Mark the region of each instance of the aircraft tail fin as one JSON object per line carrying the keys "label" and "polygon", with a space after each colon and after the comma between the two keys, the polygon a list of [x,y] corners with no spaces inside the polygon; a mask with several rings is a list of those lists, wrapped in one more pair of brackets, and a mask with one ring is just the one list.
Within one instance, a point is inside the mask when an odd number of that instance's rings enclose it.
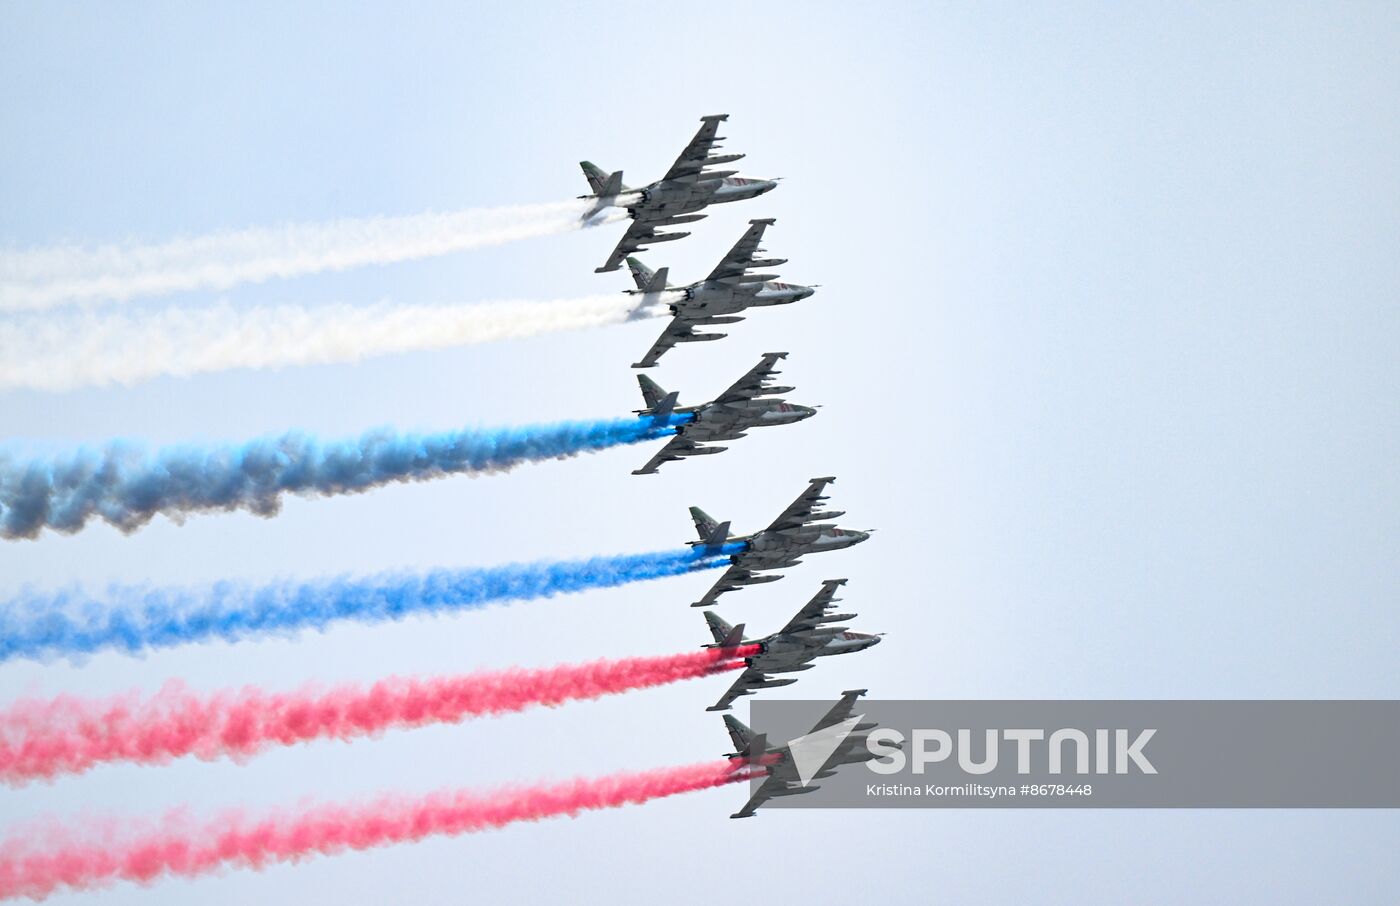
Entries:
{"label": "aircraft tail fin", "polygon": [[600,198],[618,194],[626,189],[622,182],[622,171],[608,173],[590,161],[583,161],[579,163],[592,191],[592,195]]}
{"label": "aircraft tail fin", "polygon": [[690,507],[690,512],[698,535],[702,543],[710,547],[720,547],[728,540],[730,522],[719,523],[701,509],[697,507]]}
{"label": "aircraft tail fin", "polygon": [[678,392],[667,392],[646,375],[638,375],[639,385],[647,407],[642,410],[638,410],[638,414],[651,416],[657,424],[669,424],[670,419],[676,408],[678,401]]}
{"label": "aircraft tail fin", "polygon": [[726,714],[723,718],[730,737],[737,753],[742,755],[747,754],[753,737],[751,729],[734,716]]}
{"label": "aircraft tail fin", "polygon": [[669,272],[669,267],[661,267],[653,273],[646,286],[639,287],[647,294],[655,294],[663,292],[667,287]]}
{"label": "aircraft tail fin", "polygon": [[627,257],[626,262],[638,290],[645,292],[652,281],[654,271],[636,257]]}
{"label": "aircraft tail fin", "polygon": [[638,375],[638,382],[648,410],[654,410],[665,398],[668,393],[652,379],[645,375]]}
{"label": "aircraft tail fin", "polygon": [[704,647],[711,648],[736,648],[742,644],[745,624],[740,624],[733,626],[711,611],[705,611],[704,615],[715,643]]}

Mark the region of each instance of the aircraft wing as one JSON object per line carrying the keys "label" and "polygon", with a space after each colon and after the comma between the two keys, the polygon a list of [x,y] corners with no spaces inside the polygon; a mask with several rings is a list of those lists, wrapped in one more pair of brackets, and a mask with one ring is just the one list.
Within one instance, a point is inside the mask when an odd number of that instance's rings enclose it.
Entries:
{"label": "aircraft wing", "polygon": [[[680,342],[686,342],[692,337],[715,339],[724,336],[723,334],[696,334],[691,322],[680,316],[675,316],[639,362],[633,364],[633,368],[645,368],[654,366],[664,354]],[[738,321],[743,319],[739,316],[734,316]]]}
{"label": "aircraft wing", "polygon": [[717,139],[717,131],[719,124],[728,119],[728,114],[702,117],[702,125],[672,166],[663,177],[663,181],[695,179],[700,173]]}
{"label": "aircraft wing", "polygon": [[716,603],[719,596],[728,591],[734,590],[741,587],[734,582],[753,578],[753,572],[739,564],[731,564],[699,601],[692,603],[692,607],[712,606]]}
{"label": "aircraft wing", "polygon": [[847,579],[825,580],[821,590],[776,634],[783,635],[813,630],[819,627],[822,619],[831,608],[838,588],[846,583]]}
{"label": "aircraft wing", "polygon": [[684,233],[665,234],[658,232],[656,218],[648,218],[644,212],[640,212],[630,222],[622,237],[603,266],[594,270],[599,273],[617,270],[628,257],[645,250],[647,241],[656,241],[660,238],[669,240],[690,234]]}
{"label": "aircraft wing", "polygon": [[786,358],[787,353],[765,353],[761,361],[717,398],[714,403],[728,403],[751,399],[766,392],[772,377],[781,373],[773,367],[779,359]]}
{"label": "aircraft wing", "polygon": [[716,703],[706,710],[727,710],[734,701],[743,695],[756,682],[762,681],[765,677],[763,671],[753,668],[746,668]]}
{"label": "aircraft wing", "polygon": [[848,690],[830,711],[809,731],[810,735],[843,722],[851,718],[853,709],[858,698],[865,694],[867,690],[861,689],[859,690]]}
{"label": "aircraft wing", "polygon": [[766,228],[776,221],[772,218],[751,220],[749,228],[708,276],[706,280],[713,281],[742,278],[752,265]]}
{"label": "aircraft wing", "polygon": [[666,462],[682,458],[685,452],[697,449],[703,449],[703,445],[690,440],[680,435],[676,435],[666,444],[640,469],[632,471],[634,475],[647,474],[653,474],[657,472],[660,466]]}
{"label": "aircraft wing", "polygon": [[813,478],[807,489],[768,527],[768,531],[779,531],[798,527],[811,521],[814,515],[816,506],[825,499],[822,493],[826,485],[835,481],[835,477]]}
{"label": "aircraft wing", "polygon": [[784,795],[795,786],[795,782],[770,773],[751,797],[739,811],[733,814],[730,818],[744,818],[753,816],[759,807],[777,795]]}

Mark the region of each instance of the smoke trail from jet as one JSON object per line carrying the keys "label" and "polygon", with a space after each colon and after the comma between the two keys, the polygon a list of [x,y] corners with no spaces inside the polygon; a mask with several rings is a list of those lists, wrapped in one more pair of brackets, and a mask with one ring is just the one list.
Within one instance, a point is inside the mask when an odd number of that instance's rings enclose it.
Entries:
{"label": "smoke trail from jet", "polygon": [[0,605],[0,663],[15,658],[80,656],[106,650],[133,652],[217,639],[229,642],[272,634],[286,636],[308,629],[322,630],[335,623],[351,620],[370,623],[402,619],[410,615],[451,613],[509,601],[521,601],[672,576],[725,565],[739,546],[727,546],[717,553],[691,549],[468,569],[437,569],[421,573],[387,573],[366,577],[342,577],[316,581],[287,581],[258,585],[224,581],[204,588],[109,587],[103,600],[88,597],[79,588],[49,594],[28,591]]}
{"label": "smoke trail from jet", "polygon": [[29,897],[38,900],[61,890],[83,890],[106,886],[121,880],[148,883],[165,876],[196,877],[227,867],[259,869],[269,864],[444,836],[479,832],[512,824],[629,805],[747,780],[753,772],[724,761],[485,791],[446,790],[415,796],[387,796],[365,803],[310,805],[253,818],[234,811],[197,825],[181,810],[138,828],[129,821],[87,822],[85,827],[32,827],[0,844],[0,898]]}
{"label": "smoke trail from jet", "polygon": [[554,423],[498,429],[470,429],[428,434],[400,434],[387,430],[370,431],[356,439],[324,442],[304,433],[290,433],[238,445],[168,447],[149,454],[134,446],[117,443],[100,452],[89,449],[49,460],[13,461],[0,452],[0,539],[34,539],[45,529],[71,535],[98,518],[130,534],[161,513],[177,521],[195,513],[244,510],[266,518],[278,514],[284,494],[317,497],[361,493],[392,483],[420,482],[457,474],[492,474],[507,471],[523,463],[564,458],[670,435],[684,417],[671,417],[671,425],[656,424],[650,417]]}
{"label": "smoke trail from jet", "polygon": [[289,745],[324,738],[345,740],[393,729],[445,723],[633,691],[737,669],[759,648],[752,645],[662,656],[615,659],[537,669],[516,668],[437,678],[388,678],[367,687],[356,684],[273,694],[252,687],[201,696],[173,683],[148,699],[133,694],[96,701],[66,696],[47,701],[25,699],[0,711],[0,778],[9,783],[85,771],[100,763],[123,761],[153,765],[191,754],[203,759],[250,756],[272,745]]}
{"label": "smoke trail from jet", "polygon": [[25,389],[58,392],[85,386],[131,385],[164,376],[181,377],[233,369],[262,369],[355,362],[387,355],[440,349],[618,324],[667,312],[663,306],[640,309],[626,294],[615,294],[547,301],[513,301],[470,304],[406,305],[401,304],[235,307],[224,302],[207,308],[170,308],[153,312],[79,313],[67,316],[41,315],[19,316],[0,322],[0,390]]}
{"label": "smoke trail from jet", "polygon": [[570,201],[561,203],[461,210],[453,212],[359,218],[242,229],[149,244],[128,242],[85,248],[70,245],[20,250],[0,248],[0,311],[40,310],[82,301],[124,301],[137,297],[193,290],[222,290],[240,284],[426,258],[474,248],[567,232],[626,214],[612,211],[585,224],[588,201]]}

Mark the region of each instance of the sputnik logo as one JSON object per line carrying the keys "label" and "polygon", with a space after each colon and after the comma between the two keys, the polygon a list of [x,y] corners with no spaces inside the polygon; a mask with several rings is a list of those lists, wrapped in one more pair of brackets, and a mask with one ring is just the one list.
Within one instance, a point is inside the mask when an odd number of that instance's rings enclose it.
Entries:
{"label": "sputnik logo", "polygon": [[802,787],[806,787],[810,782],[825,766],[832,756],[863,718],[862,714],[790,741],[788,747]]}

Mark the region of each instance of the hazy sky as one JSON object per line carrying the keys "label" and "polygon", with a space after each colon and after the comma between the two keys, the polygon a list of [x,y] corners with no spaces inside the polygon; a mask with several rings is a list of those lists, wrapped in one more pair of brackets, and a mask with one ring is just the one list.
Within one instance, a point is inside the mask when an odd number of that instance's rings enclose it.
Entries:
{"label": "hazy sky", "polygon": [[[702,277],[753,217],[777,217],[765,243],[793,282],[823,284],[810,301],[754,314],[724,341],[676,349],[653,377],[688,403],[711,398],[768,350],[784,350],[792,401],[825,405],[818,418],[737,441],[729,452],[633,477],[651,446],[331,500],[291,500],[277,519],[222,515],[0,545],[0,591],[115,581],[188,582],[509,561],[667,548],[692,538],[688,504],[749,530],[765,525],[814,475],[838,475],[831,502],[853,527],[881,529],[868,545],[811,559],[781,582],[728,595],[719,612],[759,633],[779,628],[824,578],[845,576],[856,628],[890,633],[879,648],[803,673],[794,697],[823,698],[857,686],[885,698],[1396,697],[1399,634],[1400,262],[1400,9],[1393,4],[621,4],[544,5],[0,4],[0,242],[16,247],[172,237],[243,226],[567,199],[588,189],[576,163],[586,157],[640,185],[662,174],[706,113],[729,112],[727,151],[746,151],[745,174],[786,180],[761,200],[717,209],[689,237],[646,256],[681,281]],[[111,903],[482,902],[555,894],[573,901],[706,902],[725,894],[820,902],[856,896],[994,902],[1383,901],[1400,895],[1395,812],[773,811],[731,823],[745,791],[732,787],[581,818],[104,894]],[[408,429],[622,415],[642,404],[629,366],[657,333],[653,323],[337,366],[162,380],[131,389],[0,395],[6,436],[39,443],[237,439],[300,427],[334,437],[385,424]],[[549,711],[271,752],[252,761],[104,767],[81,777],[0,792],[5,824],[42,814],[154,813],[185,802],[203,811],[692,763],[730,750],[719,717],[703,711],[728,681],[713,679]],[[175,676],[200,689],[254,683],[271,687],[688,650],[709,639],[691,602],[713,577],[693,576],[392,626],[341,626],[321,635],[66,662],[0,664],[0,696],[153,689]],[[559,298],[629,288],[627,273],[593,274],[622,229],[618,226],[419,262],[143,301],[130,306]]]}

